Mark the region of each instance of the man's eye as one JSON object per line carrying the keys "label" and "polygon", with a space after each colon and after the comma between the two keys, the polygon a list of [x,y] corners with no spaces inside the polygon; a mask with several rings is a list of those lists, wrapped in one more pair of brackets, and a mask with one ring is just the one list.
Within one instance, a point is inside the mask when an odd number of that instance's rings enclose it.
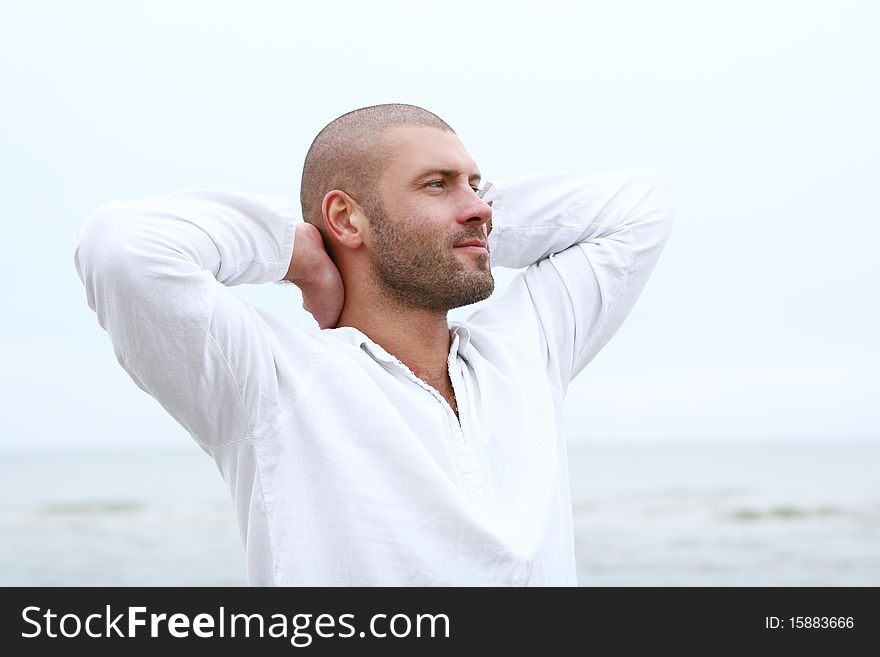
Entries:
{"label": "man's eye", "polygon": [[427,183],[427,186],[431,187],[442,188],[444,183],[444,181],[440,180],[437,180]]}

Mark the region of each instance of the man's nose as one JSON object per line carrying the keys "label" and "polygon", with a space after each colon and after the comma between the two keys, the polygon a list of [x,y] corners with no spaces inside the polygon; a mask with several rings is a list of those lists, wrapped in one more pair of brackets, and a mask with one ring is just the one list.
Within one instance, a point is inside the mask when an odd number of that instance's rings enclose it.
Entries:
{"label": "man's nose", "polygon": [[468,199],[468,203],[462,210],[459,221],[462,223],[476,225],[483,225],[491,221],[492,215],[492,209],[491,205],[475,194],[472,193]]}

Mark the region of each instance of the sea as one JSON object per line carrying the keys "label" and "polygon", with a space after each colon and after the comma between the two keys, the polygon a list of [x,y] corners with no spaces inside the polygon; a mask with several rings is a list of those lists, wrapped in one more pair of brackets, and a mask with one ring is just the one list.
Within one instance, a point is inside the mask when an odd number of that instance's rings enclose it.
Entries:
{"label": "sea", "polygon": [[[830,442],[706,443],[570,443],[569,460],[579,586],[844,586],[880,586],[880,444]],[[0,586],[246,586],[245,560],[227,491],[213,462],[195,447],[191,450],[4,450],[0,457]]]}

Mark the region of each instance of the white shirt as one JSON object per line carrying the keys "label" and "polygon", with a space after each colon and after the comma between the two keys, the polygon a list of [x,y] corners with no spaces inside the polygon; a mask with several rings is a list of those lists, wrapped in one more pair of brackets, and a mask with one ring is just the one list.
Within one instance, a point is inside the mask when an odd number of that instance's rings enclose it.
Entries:
{"label": "white shirt", "polygon": [[277,281],[285,277],[291,260],[298,209],[284,198],[220,190],[195,189],[140,201],[108,203],[94,212],[81,228],[75,260],[90,305],[109,334],[119,362],[141,389],[154,396],[216,462],[233,497],[252,585],[576,585],[576,575],[569,482],[561,417],[568,382],[591,360],[625,319],[653,268],[671,227],[670,204],[663,184],[652,171],[640,170],[602,173],[561,173],[497,182],[490,243],[492,265],[525,269],[503,294],[463,322],[455,322],[448,363],[461,423],[443,398],[392,355],[354,328],[304,331],[243,301],[226,286]]}

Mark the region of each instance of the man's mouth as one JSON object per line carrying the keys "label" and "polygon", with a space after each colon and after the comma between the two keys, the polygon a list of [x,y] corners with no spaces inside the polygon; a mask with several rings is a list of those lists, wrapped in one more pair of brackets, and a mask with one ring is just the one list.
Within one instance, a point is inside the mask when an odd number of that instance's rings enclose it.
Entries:
{"label": "man's mouth", "polygon": [[463,251],[477,253],[488,253],[487,241],[479,239],[469,239],[471,240],[466,240],[455,245],[454,248]]}

